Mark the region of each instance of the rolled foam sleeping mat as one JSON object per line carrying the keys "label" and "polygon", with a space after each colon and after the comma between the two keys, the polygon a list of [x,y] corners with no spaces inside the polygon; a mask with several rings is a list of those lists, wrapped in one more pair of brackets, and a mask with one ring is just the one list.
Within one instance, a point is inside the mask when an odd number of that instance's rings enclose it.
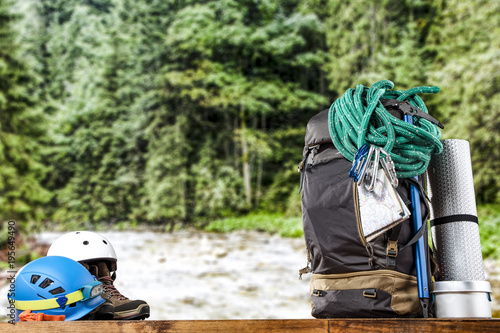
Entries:
{"label": "rolled foam sleeping mat", "polygon": [[479,232],[470,151],[468,141],[455,139],[443,140],[443,152],[437,155],[433,155],[427,171],[428,183],[428,192],[431,203],[431,229],[434,257],[437,262],[439,270],[438,281],[484,281],[485,277]]}

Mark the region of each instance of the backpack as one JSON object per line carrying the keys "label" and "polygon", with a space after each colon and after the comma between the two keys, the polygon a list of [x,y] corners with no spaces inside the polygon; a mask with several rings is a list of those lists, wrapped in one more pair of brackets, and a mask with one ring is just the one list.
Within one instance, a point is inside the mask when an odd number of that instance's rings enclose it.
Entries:
{"label": "backpack", "polygon": [[[404,221],[368,243],[360,231],[359,208],[356,203],[358,199],[354,180],[348,176],[352,163],[341,155],[332,142],[328,128],[328,110],[324,110],[311,118],[307,125],[302,162],[298,165],[301,173],[300,187],[302,206],[302,217],[304,237],[308,253],[308,266],[301,270],[299,274],[312,272],[310,295],[313,318],[423,317],[423,313],[418,294],[414,253],[412,244],[424,233],[425,249],[428,249],[427,238],[427,218],[429,210],[425,199],[420,201],[424,226],[416,236],[409,220]],[[409,191],[410,180],[399,178],[398,192],[406,205],[411,206]],[[426,260],[429,267],[429,254],[427,250]],[[423,177],[418,177],[421,184]]]}

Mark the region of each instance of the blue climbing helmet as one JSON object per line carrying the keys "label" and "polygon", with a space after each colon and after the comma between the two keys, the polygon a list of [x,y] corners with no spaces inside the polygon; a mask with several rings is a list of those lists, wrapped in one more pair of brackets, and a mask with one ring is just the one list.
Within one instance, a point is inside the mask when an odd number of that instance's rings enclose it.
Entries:
{"label": "blue climbing helmet", "polygon": [[69,258],[58,256],[51,256],[37,259],[27,264],[15,275],[15,289],[8,296],[10,302],[14,301],[17,317],[25,310],[30,310],[34,313],[42,313],[50,315],[65,315],[65,321],[73,321],[81,318],[102,304],[105,300],[100,296],[103,292],[102,283],[98,281],[79,263]]}

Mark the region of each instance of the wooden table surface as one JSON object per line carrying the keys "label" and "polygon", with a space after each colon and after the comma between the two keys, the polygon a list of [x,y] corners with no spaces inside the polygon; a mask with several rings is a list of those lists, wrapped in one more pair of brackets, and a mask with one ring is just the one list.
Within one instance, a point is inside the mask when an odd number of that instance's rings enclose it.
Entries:
{"label": "wooden table surface", "polygon": [[24,322],[12,324],[6,322],[0,324],[0,332],[5,333],[18,332],[29,333],[52,332],[50,333],[63,332],[119,333],[139,332],[195,332],[210,333],[233,332],[237,333],[252,332],[316,332],[320,333],[353,332],[369,333],[388,332],[392,333],[403,332],[430,332],[434,333],[453,332],[480,332],[484,333],[491,332],[500,333],[500,319],[304,319],[296,320],[165,320],[157,321],[153,320],[137,321],[84,321],[62,322]]}

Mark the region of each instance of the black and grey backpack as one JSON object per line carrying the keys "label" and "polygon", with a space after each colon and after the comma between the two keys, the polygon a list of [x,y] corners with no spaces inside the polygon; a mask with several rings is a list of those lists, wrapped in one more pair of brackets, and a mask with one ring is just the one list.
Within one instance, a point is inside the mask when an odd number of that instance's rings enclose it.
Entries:
{"label": "black and grey backpack", "polygon": [[[311,118],[307,125],[302,161],[299,165],[301,177],[302,213],[304,235],[310,264],[299,273],[313,272],[310,288],[312,315],[317,318],[376,317],[421,317],[423,313],[418,294],[413,244],[420,235],[426,235],[428,208],[424,203],[421,206],[425,229],[416,236],[408,219],[370,242],[366,241],[360,230],[355,183],[349,176],[352,163],[341,155],[334,145],[330,136],[328,126],[328,110],[324,110]],[[406,205],[410,206],[409,195],[409,180],[399,179],[398,191]],[[427,235],[424,238],[427,249]]]}

